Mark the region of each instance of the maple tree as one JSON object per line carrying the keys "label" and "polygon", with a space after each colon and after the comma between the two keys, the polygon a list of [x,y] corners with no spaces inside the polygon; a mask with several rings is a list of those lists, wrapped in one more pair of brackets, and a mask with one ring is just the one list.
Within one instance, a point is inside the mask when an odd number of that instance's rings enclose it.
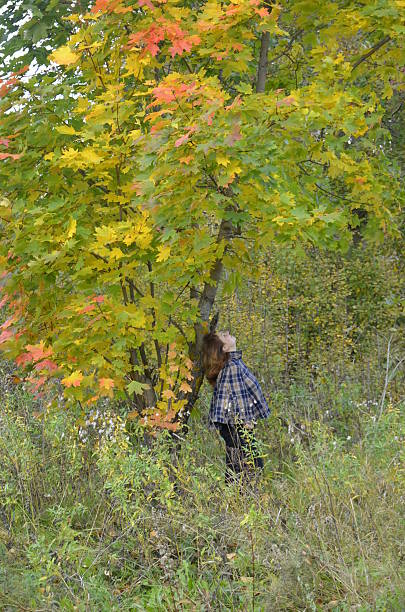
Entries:
{"label": "maple tree", "polygon": [[195,5],[175,0],[98,0],[89,11],[66,16],[73,34],[49,55],[53,71],[31,78],[15,73],[6,75],[0,89],[1,266],[3,270],[1,306],[8,309],[8,317],[1,327],[0,343],[7,355],[29,371],[29,381],[38,393],[58,378],[66,397],[86,408],[103,396],[123,398],[128,404],[129,416],[158,427],[186,423],[202,383],[200,356],[202,336],[207,329],[224,269],[227,273],[226,289],[231,292],[245,274],[255,274],[255,255],[274,242],[308,242],[344,250],[352,239],[351,230],[365,217],[364,235],[374,240],[394,231],[401,200],[400,168],[386,154],[390,134],[382,124],[386,101],[404,88],[404,0],[342,1],[297,0],[262,3],[258,0],[206,1]]}

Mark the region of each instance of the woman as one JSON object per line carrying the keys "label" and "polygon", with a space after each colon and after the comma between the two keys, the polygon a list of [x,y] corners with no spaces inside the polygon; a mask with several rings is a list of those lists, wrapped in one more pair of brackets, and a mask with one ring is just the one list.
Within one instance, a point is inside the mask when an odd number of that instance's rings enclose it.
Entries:
{"label": "woman", "polygon": [[253,429],[258,418],[267,418],[270,414],[270,410],[264,397],[258,381],[242,360],[242,352],[236,349],[236,339],[227,332],[207,333],[203,339],[203,365],[206,378],[214,388],[209,414],[210,422],[215,425],[226,444],[226,464],[225,483],[231,483],[239,474],[246,476],[253,470],[263,468],[263,459],[259,455]]}

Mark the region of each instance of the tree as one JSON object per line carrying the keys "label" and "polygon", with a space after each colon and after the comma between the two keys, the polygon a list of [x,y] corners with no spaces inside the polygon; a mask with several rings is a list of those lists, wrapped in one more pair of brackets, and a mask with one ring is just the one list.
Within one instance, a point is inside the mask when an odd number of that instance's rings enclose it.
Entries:
{"label": "tree", "polygon": [[72,14],[88,10],[90,4],[89,0],[67,0],[63,1],[55,0],[51,1],[39,0],[19,0],[4,2],[0,10],[0,31],[2,40],[0,44],[0,64],[2,72],[17,71],[29,64],[33,70],[40,70],[49,65],[48,55],[50,51],[56,47],[64,45],[72,33],[74,25],[65,18]]}
{"label": "tree", "polygon": [[260,4],[259,0],[188,2],[98,0],[89,12],[69,16],[74,31],[67,44],[54,51],[50,57],[58,66],[56,79],[48,75],[26,81],[13,74],[1,87],[1,144],[2,226],[3,306],[8,305],[10,315],[3,324],[0,340],[7,354],[31,372],[30,381],[37,389],[59,377],[66,396],[86,407],[103,395],[125,398],[133,415],[152,425],[172,427],[186,423],[202,383],[200,352],[224,269],[230,271],[226,289],[230,292],[246,273],[254,273],[254,255],[274,241],[291,243],[310,242],[334,249],[347,248],[359,208],[367,212],[366,236],[375,240],[394,230],[401,199],[400,171],[384,151],[383,103],[403,87],[403,72],[397,68],[404,56],[402,1],[363,2],[299,0]]}

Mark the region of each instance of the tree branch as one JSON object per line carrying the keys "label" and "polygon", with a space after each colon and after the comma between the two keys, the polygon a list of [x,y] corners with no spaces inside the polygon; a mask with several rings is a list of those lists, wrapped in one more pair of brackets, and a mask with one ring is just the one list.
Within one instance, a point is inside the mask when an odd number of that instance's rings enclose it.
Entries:
{"label": "tree branch", "polygon": [[352,73],[355,69],[357,67],[369,57],[372,55],[384,45],[390,41],[391,37],[387,35],[382,40],[377,43],[365,54],[356,61],[353,66],[351,71]]}

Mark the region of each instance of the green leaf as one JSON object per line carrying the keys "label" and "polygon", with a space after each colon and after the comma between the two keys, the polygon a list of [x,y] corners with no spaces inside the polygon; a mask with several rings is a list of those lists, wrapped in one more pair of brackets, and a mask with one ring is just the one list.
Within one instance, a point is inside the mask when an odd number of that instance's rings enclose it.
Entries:
{"label": "green leaf", "polygon": [[129,394],[132,395],[133,393],[138,394],[142,394],[143,390],[150,387],[149,386],[149,385],[136,381],[132,381],[126,387]]}

